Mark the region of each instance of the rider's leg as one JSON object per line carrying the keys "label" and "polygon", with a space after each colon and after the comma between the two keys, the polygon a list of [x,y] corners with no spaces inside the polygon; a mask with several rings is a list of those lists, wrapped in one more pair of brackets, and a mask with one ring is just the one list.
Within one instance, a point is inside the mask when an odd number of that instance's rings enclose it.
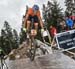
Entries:
{"label": "rider's leg", "polygon": [[41,18],[39,18],[39,22],[42,29],[44,28],[44,25]]}
{"label": "rider's leg", "polygon": [[28,32],[30,27],[31,21],[27,21],[27,30]]}
{"label": "rider's leg", "polygon": [[32,17],[30,14],[27,21],[27,31],[28,33],[30,28]]}
{"label": "rider's leg", "polygon": [[38,26],[39,20],[37,16],[35,14],[34,19],[34,27],[36,30],[37,31],[38,30]]}
{"label": "rider's leg", "polygon": [[34,23],[34,26],[37,31],[38,29],[38,23]]}
{"label": "rider's leg", "polygon": [[34,23],[34,27],[36,31],[36,35],[37,35],[38,29],[38,23]]}
{"label": "rider's leg", "polygon": [[29,37],[29,30],[31,22],[32,21],[27,21],[27,35],[26,33],[27,37],[28,39]]}

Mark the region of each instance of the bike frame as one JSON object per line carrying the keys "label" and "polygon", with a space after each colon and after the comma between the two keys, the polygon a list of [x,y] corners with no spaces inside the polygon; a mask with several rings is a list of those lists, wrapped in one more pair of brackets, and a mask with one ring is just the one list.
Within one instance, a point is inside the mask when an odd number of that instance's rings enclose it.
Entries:
{"label": "bike frame", "polygon": [[32,19],[31,25],[30,29],[29,36],[30,41],[28,42],[30,45],[29,53],[30,57],[29,55],[31,61],[33,61],[35,57],[36,50],[37,46],[37,43],[35,38],[37,34],[37,31],[33,28],[34,24],[34,20]]}

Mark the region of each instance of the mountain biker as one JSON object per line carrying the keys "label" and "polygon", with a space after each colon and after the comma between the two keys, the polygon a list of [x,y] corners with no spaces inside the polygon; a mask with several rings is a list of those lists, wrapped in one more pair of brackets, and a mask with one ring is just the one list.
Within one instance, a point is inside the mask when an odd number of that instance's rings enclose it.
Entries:
{"label": "mountain biker", "polygon": [[43,23],[41,17],[40,11],[39,10],[39,6],[38,5],[34,5],[33,7],[28,9],[26,16],[24,20],[24,26],[23,30],[26,32],[27,30],[28,32],[32,22],[32,19],[34,19],[34,27],[36,30],[37,32],[38,29],[39,23],[41,27],[41,31],[42,33],[44,31],[43,27]]}

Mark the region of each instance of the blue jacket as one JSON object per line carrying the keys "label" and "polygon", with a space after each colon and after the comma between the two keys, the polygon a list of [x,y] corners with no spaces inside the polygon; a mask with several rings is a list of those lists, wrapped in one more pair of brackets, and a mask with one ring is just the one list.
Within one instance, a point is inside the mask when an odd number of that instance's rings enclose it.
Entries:
{"label": "blue jacket", "polygon": [[70,18],[66,20],[66,25],[70,27],[71,29],[73,25],[73,20],[71,20]]}

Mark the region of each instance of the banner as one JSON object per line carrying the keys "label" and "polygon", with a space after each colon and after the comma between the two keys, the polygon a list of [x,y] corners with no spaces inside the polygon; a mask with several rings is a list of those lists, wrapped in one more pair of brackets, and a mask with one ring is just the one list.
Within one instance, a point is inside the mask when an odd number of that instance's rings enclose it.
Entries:
{"label": "banner", "polygon": [[67,49],[74,48],[75,48],[75,30],[71,30],[69,31],[56,34],[56,36],[55,36],[58,47],[59,48]]}

